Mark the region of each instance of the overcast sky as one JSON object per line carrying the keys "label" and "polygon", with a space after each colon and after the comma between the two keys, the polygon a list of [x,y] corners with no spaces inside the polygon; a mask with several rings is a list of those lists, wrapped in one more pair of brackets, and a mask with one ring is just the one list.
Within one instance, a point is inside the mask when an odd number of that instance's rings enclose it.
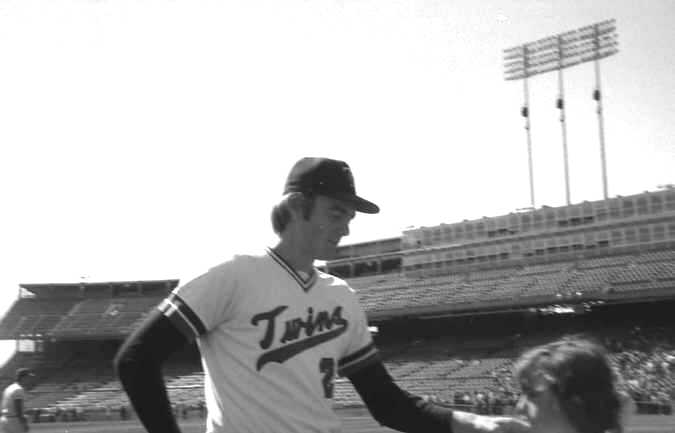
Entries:
{"label": "overcast sky", "polygon": [[[381,214],[357,216],[345,244],[397,235],[408,226],[431,225],[504,214],[530,205],[526,139],[520,109],[523,97],[522,82],[504,81],[502,49],[611,18],[616,19],[621,52],[601,62],[609,196],[634,194],[675,181],[675,49],[675,2],[671,0],[533,1],[292,0],[276,1],[35,1],[0,1],[0,286],[0,313],[15,300],[19,283],[188,278],[212,266],[236,251],[275,243],[269,220],[269,209],[280,196],[286,174],[295,161],[302,156],[326,156],[345,160],[352,166],[359,194],[381,206]],[[603,198],[592,63],[565,70],[568,141],[572,203]],[[561,130],[555,103],[558,83],[555,73],[531,78],[530,86],[536,206],[565,204]]]}

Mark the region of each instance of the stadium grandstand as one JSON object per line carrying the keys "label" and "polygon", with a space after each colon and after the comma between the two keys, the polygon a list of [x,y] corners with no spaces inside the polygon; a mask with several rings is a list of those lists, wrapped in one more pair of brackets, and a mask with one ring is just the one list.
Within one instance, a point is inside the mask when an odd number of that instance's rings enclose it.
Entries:
{"label": "stadium grandstand", "polygon": [[[525,348],[571,333],[584,333],[599,339],[608,349],[622,387],[635,399],[639,413],[672,414],[675,391],[675,214],[675,188],[560,207],[543,207],[506,215],[404,230],[401,236],[342,246],[336,259],[321,265],[325,270],[346,279],[354,287],[366,311],[386,365],[402,387],[445,404],[485,413],[509,413],[520,391],[510,378],[513,361]],[[10,382],[17,365],[34,367],[40,380],[27,403],[36,421],[103,417],[115,419],[129,417],[129,404],[112,371],[111,359],[124,338],[168,292],[178,285],[177,280],[63,284],[21,284],[18,298],[0,323],[0,339],[17,340],[17,352],[0,371],[3,386]],[[202,388],[203,375],[195,345],[174,356],[165,370],[170,397],[181,417],[204,415]],[[341,407],[362,406],[362,401],[346,379],[336,379],[335,404]]]}

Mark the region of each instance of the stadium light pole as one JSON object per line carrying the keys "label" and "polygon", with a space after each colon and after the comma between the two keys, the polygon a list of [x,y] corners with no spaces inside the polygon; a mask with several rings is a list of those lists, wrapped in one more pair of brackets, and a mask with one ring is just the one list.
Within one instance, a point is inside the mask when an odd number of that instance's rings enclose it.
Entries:
{"label": "stadium light pole", "polygon": [[562,137],[564,164],[565,187],[566,195],[566,204],[570,206],[571,202],[570,196],[569,177],[568,155],[567,142],[566,120],[565,111],[563,73],[563,65],[562,61],[563,57],[562,52],[563,41],[561,36],[558,36],[557,41],[558,63],[558,78],[559,94],[556,102],[556,106],[560,111],[560,118]]}
{"label": "stadium light pole", "polygon": [[526,138],[528,157],[529,183],[530,191],[530,206],[535,209],[535,199],[533,173],[532,144],[531,135],[531,123],[529,113],[529,98],[528,75],[528,61],[529,57],[527,52],[528,47],[524,45],[522,46],[513,48],[509,50],[505,50],[505,58],[508,75],[509,71],[509,67],[517,67],[518,72],[522,74],[523,82],[524,101],[521,110],[521,115],[525,121],[524,127],[526,132]]}
{"label": "stadium light pole", "polygon": [[596,83],[596,87],[593,93],[593,99],[596,100],[597,108],[599,135],[602,170],[603,190],[603,195],[605,200],[608,199],[607,172],[606,167],[605,142],[604,131],[604,125],[600,77],[599,54],[601,48],[600,39],[600,30],[598,25],[594,25],[594,47],[595,49],[594,64]]}
{"label": "stadium light pole", "polygon": [[[595,75],[596,83],[592,98],[597,101],[604,199],[608,199],[606,167],[603,112],[601,97],[599,60],[618,53],[618,46],[615,20],[611,19],[549,37],[504,50],[505,80],[512,80],[522,79],[526,82],[532,76],[556,70],[558,74],[559,95],[556,101],[556,106],[560,111],[560,117],[563,148],[566,195],[567,204],[570,204],[569,174],[568,165],[567,138],[563,79],[562,70],[585,62],[594,61],[595,65]],[[523,109],[524,113],[528,115],[526,127],[529,128],[529,112],[527,112],[527,102],[528,96],[526,94],[526,105]],[[530,139],[528,130],[528,146]]]}
{"label": "stadium light pole", "polygon": [[531,131],[531,123],[529,115],[529,90],[527,77],[523,79],[524,85],[524,105],[521,113],[525,120],[525,127],[527,140],[528,158],[529,179],[530,187],[530,204],[533,209],[535,206],[535,195],[534,191],[533,168],[532,150]]}

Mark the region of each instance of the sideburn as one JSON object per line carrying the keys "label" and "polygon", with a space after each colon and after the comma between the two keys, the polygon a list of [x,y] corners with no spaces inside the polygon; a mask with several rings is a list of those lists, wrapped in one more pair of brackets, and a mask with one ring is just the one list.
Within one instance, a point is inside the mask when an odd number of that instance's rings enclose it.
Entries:
{"label": "sideburn", "polygon": [[302,215],[305,221],[309,221],[313,213],[315,200],[313,195],[309,194],[304,194],[301,204]]}

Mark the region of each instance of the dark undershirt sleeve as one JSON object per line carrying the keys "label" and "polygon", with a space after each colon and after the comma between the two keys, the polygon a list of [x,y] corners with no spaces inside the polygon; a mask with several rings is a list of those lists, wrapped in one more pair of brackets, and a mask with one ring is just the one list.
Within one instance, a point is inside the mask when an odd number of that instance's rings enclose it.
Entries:
{"label": "dark undershirt sleeve", "polygon": [[447,433],[452,432],[452,410],[425,401],[420,397],[403,390],[396,385],[381,361],[371,364],[353,373],[348,377],[363,400],[371,414],[380,424],[399,431],[411,433]]}
{"label": "dark undershirt sleeve", "polygon": [[153,310],[150,315],[140,327],[128,337],[119,350],[114,360],[114,367],[122,385],[130,400],[132,405],[143,425],[149,433],[180,433],[179,429],[172,411],[162,373],[162,366],[171,354],[186,346],[190,340],[166,317],[158,310]]}

